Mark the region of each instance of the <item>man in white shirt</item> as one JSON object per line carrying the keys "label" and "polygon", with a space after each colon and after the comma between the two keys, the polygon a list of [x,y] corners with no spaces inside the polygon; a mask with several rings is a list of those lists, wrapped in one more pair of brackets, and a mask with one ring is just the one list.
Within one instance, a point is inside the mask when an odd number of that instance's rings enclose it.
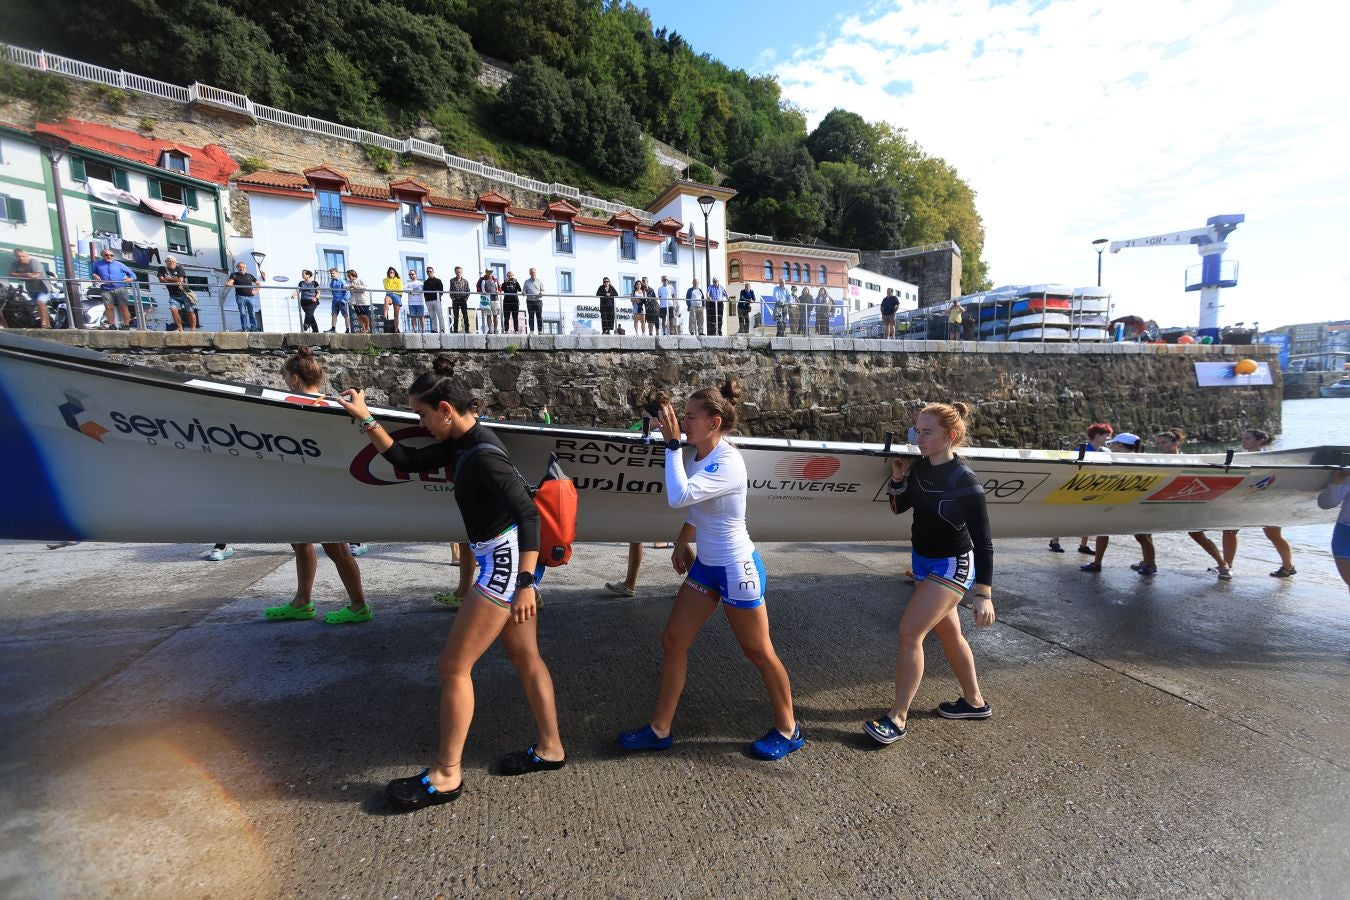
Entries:
{"label": "man in white shirt", "polygon": [[779,279],[773,291],[773,313],[776,324],[776,336],[784,336],[787,330],[790,313],[791,296],[783,279]]}
{"label": "man in white shirt", "polygon": [[529,277],[523,285],[527,310],[527,332],[535,334],[542,334],[542,317],[543,295],[546,290],[542,282],[537,276],[537,270],[532,266],[529,270]]}
{"label": "man in white shirt", "polygon": [[675,323],[675,315],[676,307],[674,301],[674,293],[667,276],[662,276],[661,284],[657,291],[658,298],[661,311],[661,334],[674,334],[679,332]]}
{"label": "man in white shirt", "polygon": [[686,300],[689,310],[691,335],[703,336],[705,332],[704,324],[704,317],[705,295],[703,290],[699,285],[699,281],[695,278],[686,293]]}

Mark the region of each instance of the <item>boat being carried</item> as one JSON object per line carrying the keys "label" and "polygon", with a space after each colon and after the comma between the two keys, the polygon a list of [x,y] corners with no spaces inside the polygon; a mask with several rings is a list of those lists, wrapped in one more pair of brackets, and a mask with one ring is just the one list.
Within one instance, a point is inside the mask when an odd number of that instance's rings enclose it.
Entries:
{"label": "boat being carried", "polygon": [[[0,447],[5,473],[0,537],[16,539],[191,542],[240,541],[444,541],[464,539],[451,469],[415,474],[398,471],[377,454],[335,400],[115,363],[98,353],[0,332]],[[969,448],[961,453],[984,482],[994,537],[1045,537],[1063,534],[1120,534],[1330,521],[1312,500],[1335,469],[1350,464],[1350,447],[1325,447],[1248,454],[1164,455]],[[906,445],[736,437],[748,470],[747,516],[757,541],[834,541],[906,540],[911,516],[892,516],[887,507],[888,455],[917,456],[917,448]],[[578,540],[627,542],[671,539],[684,519],[664,497],[665,450],[660,442],[633,432],[492,422],[492,427],[526,476],[538,477],[554,455],[579,489]],[[372,412],[398,441],[430,443],[411,411],[373,408]]]}

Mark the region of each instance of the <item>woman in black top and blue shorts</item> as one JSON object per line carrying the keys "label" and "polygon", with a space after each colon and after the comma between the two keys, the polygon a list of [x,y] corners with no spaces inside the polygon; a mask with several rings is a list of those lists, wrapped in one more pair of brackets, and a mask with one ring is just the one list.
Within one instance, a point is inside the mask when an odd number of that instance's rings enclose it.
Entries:
{"label": "woman in black top and blue shorts", "polygon": [[891,458],[890,506],[896,515],[914,509],[911,562],[917,586],[900,619],[894,705],[886,713],[864,724],[866,733],[882,744],[891,744],[905,735],[908,712],[924,673],[923,640],[934,630],[962,690],[961,698],[939,704],[937,713],[945,718],[988,718],[992,711],[980,692],[972,653],[963,635],[957,608],[962,596],[975,586],[973,610],[976,626],[988,626],[995,620],[991,589],[993,550],[982,482],[953,451],[964,444],[970,411],[964,403],[927,405],[916,418],[917,445],[923,458],[912,464],[906,459]]}
{"label": "woman in black top and blue shorts", "polygon": [[566,760],[558,728],[553,683],[537,645],[535,570],[539,545],[539,514],[529,493],[497,437],[477,422],[478,400],[464,383],[449,376],[454,362],[443,355],[435,360],[435,371],[421,376],[410,387],[410,404],[422,427],[439,442],[413,450],[396,443],[369,413],[362,389],[344,391],[341,402],[386,459],[403,472],[423,472],[449,466],[455,469],[455,496],[482,573],[457,614],[438,664],[442,684],[440,734],[436,763],[416,776],[390,781],[385,794],[396,807],[412,809],[456,800],[462,789],[461,757],[475,706],[471,672],[476,662],[497,638],[520,676],[539,732],[539,741],[525,751],[509,754],[501,763],[502,774],[515,775],[561,768]]}

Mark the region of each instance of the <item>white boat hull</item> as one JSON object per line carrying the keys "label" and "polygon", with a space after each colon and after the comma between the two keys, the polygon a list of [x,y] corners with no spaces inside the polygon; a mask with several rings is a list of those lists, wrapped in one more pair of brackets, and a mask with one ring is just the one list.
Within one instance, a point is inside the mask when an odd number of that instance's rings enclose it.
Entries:
{"label": "white boat hull", "polygon": [[[449,541],[465,537],[449,470],[412,475],[394,471],[335,404],[301,406],[286,392],[107,363],[97,354],[0,334],[0,449],[7,474],[0,537],[16,539],[191,542],[242,541]],[[968,449],[963,455],[985,483],[995,537],[1152,532],[1328,521],[1312,500],[1335,464],[1350,461],[1348,448],[1318,448],[1253,454],[1179,456],[1089,454],[1080,462],[1075,451]],[[756,541],[907,540],[911,516],[891,516],[885,500],[889,468],[881,445],[737,437],[749,473],[748,520]],[[578,540],[627,542],[671,539],[684,519],[665,502],[663,447],[634,433],[492,422],[523,473],[537,478],[555,453],[579,489]],[[411,442],[429,442],[408,410],[373,410],[392,435]],[[898,444],[891,452],[913,456],[917,449]]]}

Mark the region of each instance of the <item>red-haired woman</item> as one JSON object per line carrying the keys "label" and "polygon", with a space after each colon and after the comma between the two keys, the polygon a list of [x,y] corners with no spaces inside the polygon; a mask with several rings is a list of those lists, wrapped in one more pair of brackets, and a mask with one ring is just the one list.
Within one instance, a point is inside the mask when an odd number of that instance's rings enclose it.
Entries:
{"label": "red-haired woman", "polygon": [[963,693],[957,700],[938,704],[938,715],[949,719],[987,718],[993,713],[980,691],[971,650],[962,633],[957,607],[964,594],[975,586],[974,619],[977,626],[991,625],[995,618],[992,596],[993,549],[982,482],[954,451],[965,443],[970,410],[964,403],[926,405],[916,420],[920,461],[891,458],[892,480],[888,490],[892,512],[898,514],[914,509],[911,562],[917,586],[900,618],[894,704],[887,712],[864,724],[865,733],[884,745],[904,737],[909,709],[924,674],[923,640],[935,630]]}

